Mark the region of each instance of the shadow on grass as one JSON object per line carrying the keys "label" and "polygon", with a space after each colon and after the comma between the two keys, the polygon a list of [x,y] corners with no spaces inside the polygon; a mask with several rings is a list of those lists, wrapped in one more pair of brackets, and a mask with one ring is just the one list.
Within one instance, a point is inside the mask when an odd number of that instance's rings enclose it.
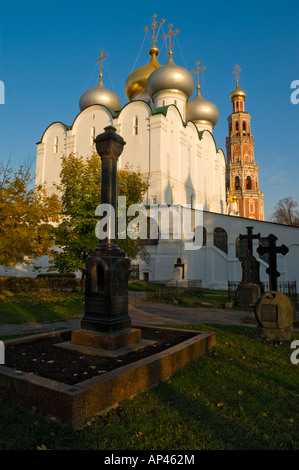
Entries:
{"label": "shadow on grass", "polygon": [[46,321],[60,321],[69,318],[74,318],[83,313],[84,301],[82,294],[72,293],[42,292],[20,293],[2,292],[0,296],[0,324],[22,323]]}

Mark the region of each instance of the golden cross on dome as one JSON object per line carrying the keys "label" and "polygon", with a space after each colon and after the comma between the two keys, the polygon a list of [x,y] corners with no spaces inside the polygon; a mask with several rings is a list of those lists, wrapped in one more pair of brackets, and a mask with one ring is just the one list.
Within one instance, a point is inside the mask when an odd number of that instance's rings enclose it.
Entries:
{"label": "golden cross on dome", "polygon": [[206,67],[204,66],[200,68],[199,66],[200,62],[198,61],[196,62],[197,68],[192,70],[191,72],[192,74],[197,73],[197,86],[198,90],[200,88],[199,83],[202,80],[200,79],[199,78],[199,72],[202,71],[206,70]]}
{"label": "golden cross on dome", "polygon": [[153,47],[154,47],[157,42],[157,35],[155,34],[155,30],[158,25],[161,25],[167,20],[163,19],[158,22],[155,21],[157,16],[155,13],[152,18],[153,18],[153,24],[150,26],[145,28],[146,33],[150,28],[153,28],[153,37],[152,35]]}
{"label": "golden cross on dome", "polygon": [[162,38],[165,39],[167,37],[169,37],[169,46],[167,46],[169,49],[169,55],[172,55],[172,48],[174,44],[172,44],[171,39],[172,35],[175,35],[179,33],[179,31],[177,28],[175,31],[171,31],[171,29],[173,26],[173,24],[169,24],[168,29],[169,27],[169,31],[168,33],[163,35]]}
{"label": "golden cross on dome", "polygon": [[100,75],[98,76],[102,77],[103,65],[103,60],[108,57],[108,54],[104,55],[106,56],[103,55],[104,49],[101,49],[101,54],[100,58],[96,59],[96,63],[97,62],[101,61],[100,70]]}
{"label": "golden cross on dome", "polygon": [[236,83],[238,87],[239,73],[241,71],[241,67],[240,69],[239,65],[236,65],[233,70],[234,75],[235,73]]}

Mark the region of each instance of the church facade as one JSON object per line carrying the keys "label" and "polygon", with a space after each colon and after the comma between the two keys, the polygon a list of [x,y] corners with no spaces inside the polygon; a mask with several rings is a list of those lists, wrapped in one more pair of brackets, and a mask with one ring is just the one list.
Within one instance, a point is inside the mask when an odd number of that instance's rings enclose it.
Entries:
{"label": "church facade", "polygon": [[[87,157],[94,152],[94,139],[107,125],[113,125],[126,142],[123,153],[119,159],[119,168],[124,167],[128,163],[134,169],[139,169],[149,185],[144,201],[145,206],[158,205],[176,205],[180,207],[188,205],[194,212],[199,205],[203,209],[202,248],[188,250],[184,239],[175,237],[173,231],[168,239],[149,240],[146,247],[151,259],[145,261],[139,258],[132,261],[140,279],[171,282],[175,279],[185,283],[192,280],[200,281],[203,287],[226,289],[228,281],[241,281],[241,267],[238,241],[240,234],[245,234],[249,226],[264,239],[272,233],[278,238],[278,244],[285,244],[290,250],[286,256],[278,255],[278,267],[281,281],[299,281],[299,275],[296,262],[299,258],[299,228],[283,226],[264,221],[263,194],[259,189],[257,164],[254,157],[254,141],[250,127],[250,116],[245,110],[246,93],[238,87],[238,70],[236,70],[236,88],[230,94],[234,112],[228,117],[228,136],[226,142],[227,158],[217,146],[212,132],[220,116],[215,104],[207,100],[201,95],[199,73],[202,69],[197,61],[197,68],[191,72],[176,64],[173,57],[171,38],[176,32],[170,30],[165,36],[169,41],[169,58],[165,65],[159,64],[155,20],[154,16],[152,46],[149,51],[150,58],[147,64],[133,71],[124,83],[128,101],[123,108],[117,95],[105,87],[103,80],[103,50],[99,60],[101,65],[98,83],[95,87],[84,92],[79,101],[80,111],[70,126],[56,121],[46,129],[37,145],[36,182],[44,184],[49,192],[56,190],[53,183],[58,183],[61,166],[61,156],[73,153]],[[267,281],[267,262],[258,256],[256,251],[259,241],[254,240],[253,253],[261,264],[261,281]],[[19,266],[11,270],[26,275],[32,275],[26,267],[26,274]],[[43,259],[44,270],[47,266],[47,259]],[[191,98],[197,83],[195,98]]]}

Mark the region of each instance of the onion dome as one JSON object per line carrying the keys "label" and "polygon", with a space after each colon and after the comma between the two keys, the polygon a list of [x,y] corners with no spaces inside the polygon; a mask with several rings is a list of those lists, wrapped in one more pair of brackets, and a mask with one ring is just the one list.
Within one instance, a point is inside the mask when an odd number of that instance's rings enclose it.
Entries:
{"label": "onion dome", "polygon": [[121,103],[118,97],[113,91],[109,90],[104,86],[103,81],[103,76],[101,72],[99,76],[99,81],[96,87],[88,90],[83,93],[80,99],[79,106],[81,112],[88,107],[94,105],[103,105],[111,111],[119,111],[121,108]]}
{"label": "onion dome", "polygon": [[212,124],[213,128],[217,123],[219,118],[219,112],[217,106],[213,103],[204,99],[201,95],[200,91],[200,87],[198,84],[197,90],[197,94],[195,98],[191,101],[187,103],[186,108],[186,122],[190,121],[204,123],[202,124],[208,123]]}
{"label": "onion dome", "polygon": [[230,99],[232,102],[236,100],[241,99],[245,100],[246,98],[246,92],[244,90],[240,89],[237,81],[237,85],[236,87],[230,94]]}
{"label": "onion dome", "polygon": [[151,56],[149,63],[133,71],[128,77],[125,84],[125,91],[127,98],[131,101],[135,99],[147,99],[150,97],[146,91],[147,83],[148,78],[152,72],[161,66],[156,58],[159,53],[159,49],[154,46],[150,48],[149,53]]}
{"label": "onion dome", "polygon": [[241,99],[244,100],[246,99],[246,95],[245,91],[239,88],[239,76],[241,69],[237,64],[234,68],[233,73],[235,74],[236,82],[236,87],[230,94],[230,99],[233,103],[233,101]]}
{"label": "onion dome", "polygon": [[175,64],[172,58],[171,50],[170,52],[168,61],[166,65],[162,66],[153,72],[149,77],[147,81],[147,90],[152,98],[158,93],[163,91],[170,90],[176,92],[182,92],[188,100],[190,98],[193,92],[194,88],[194,81],[192,76],[188,70],[182,67]]}
{"label": "onion dome", "polygon": [[233,189],[232,192],[229,198],[229,202],[232,204],[236,203],[237,202],[237,198]]}

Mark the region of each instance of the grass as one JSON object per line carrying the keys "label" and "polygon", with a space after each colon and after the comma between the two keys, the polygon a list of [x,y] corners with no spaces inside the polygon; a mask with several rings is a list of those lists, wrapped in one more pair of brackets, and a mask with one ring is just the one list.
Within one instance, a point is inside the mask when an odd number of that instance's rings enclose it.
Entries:
{"label": "grass", "polygon": [[167,303],[175,305],[179,305],[189,307],[195,307],[208,304],[216,308],[220,308],[224,306],[229,301],[227,293],[221,293],[215,294],[210,291],[192,291],[190,290],[179,294],[170,292],[168,293],[164,293],[159,291],[148,293],[147,298],[148,301]]}
{"label": "grass", "polygon": [[[210,355],[198,359],[184,368],[167,381],[122,403],[119,408],[102,417],[97,418],[91,425],[81,430],[74,430],[69,426],[43,417],[7,400],[3,396],[0,402],[0,450],[34,449],[42,445],[54,450],[68,449],[115,450],[299,450],[298,381],[298,365],[293,365],[290,360],[291,351],[289,342],[277,345],[260,343],[256,338],[255,328],[234,326],[200,325],[191,328],[216,332],[216,346]],[[292,339],[299,339],[299,334],[295,331]]]}
{"label": "grass", "polygon": [[[13,403],[4,396],[0,397],[0,450],[36,449],[43,444],[47,449],[138,450],[238,450],[284,450],[299,449],[298,378],[298,365],[293,365],[290,360],[291,350],[289,343],[278,344],[264,344],[257,341],[255,328],[231,326],[201,325],[192,327],[200,330],[216,331],[216,346],[212,353],[188,365],[169,380],[122,403],[119,408],[96,420],[89,426],[81,430],[75,430],[69,426],[41,416],[32,410],[28,410],[18,403]],[[8,323],[63,319],[83,314],[83,295],[43,291],[31,293],[0,292],[0,323]],[[139,281],[136,285],[129,284],[133,290],[145,290]],[[299,339],[299,332],[293,332],[293,339]]]}
{"label": "grass", "polygon": [[78,293],[69,293],[44,290],[45,291],[23,292],[13,293],[9,291],[0,291],[0,324],[22,323],[26,322],[45,321],[57,321],[71,318],[83,313],[84,305],[84,298],[82,294]]}

